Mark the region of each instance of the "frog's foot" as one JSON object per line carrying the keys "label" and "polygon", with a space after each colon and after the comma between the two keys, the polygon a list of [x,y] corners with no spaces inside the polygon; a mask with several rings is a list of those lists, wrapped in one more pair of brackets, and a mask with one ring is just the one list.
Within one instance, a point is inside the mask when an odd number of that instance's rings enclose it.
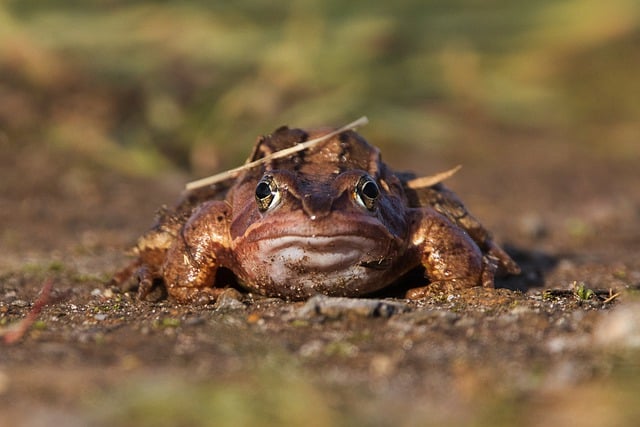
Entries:
{"label": "frog's foot", "polygon": [[494,280],[496,272],[497,271],[501,261],[497,258],[491,255],[493,254],[489,254],[482,257],[482,271],[480,277],[480,284],[485,288],[494,288]]}
{"label": "frog's foot", "polygon": [[139,300],[156,302],[167,297],[167,293],[165,287],[158,284],[161,279],[158,274],[152,271],[152,269],[144,265],[137,268],[136,274],[138,281],[138,287],[137,296]]}
{"label": "frog's foot", "polygon": [[498,265],[499,261],[491,256],[484,256],[482,259],[482,269],[479,275],[471,275],[464,278],[443,279],[434,281],[425,286],[409,289],[404,296],[408,299],[414,300],[458,292],[470,288],[481,286],[484,288],[494,288],[494,278]]}
{"label": "frog's foot", "polygon": [[510,274],[517,275],[521,273],[521,269],[518,265],[506,252],[506,251],[499,246],[493,241],[488,241],[488,249],[487,256],[491,258],[495,265],[496,270],[502,273],[506,273]]}
{"label": "frog's foot", "polygon": [[187,303],[191,304],[202,305],[216,302],[220,296],[225,292],[226,288],[206,287],[202,288],[190,287],[181,287],[177,286],[170,289],[170,294],[173,299],[180,303]]}
{"label": "frog's foot", "polygon": [[219,295],[223,292],[224,288],[216,285],[216,273],[218,269],[215,258],[211,257],[206,251],[199,251],[196,258],[195,256],[181,255],[188,251],[182,246],[178,246],[170,251],[165,262],[163,269],[164,280],[169,297],[180,303],[190,303],[205,304],[216,301]]}
{"label": "frog's foot", "polygon": [[167,251],[162,268],[162,274],[169,297],[181,303],[205,303],[214,302],[225,289],[221,286],[217,286],[216,275],[220,266],[219,257],[227,255],[228,243],[228,228],[229,208],[225,202],[213,201],[204,204],[193,214],[183,227],[178,238]]}
{"label": "frog's foot", "polygon": [[450,294],[466,289],[477,286],[477,281],[471,281],[463,279],[454,279],[450,280],[432,282],[425,286],[410,289],[405,293],[405,298],[412,300],[416,300],[425,298],[441,296],[441,295]]}
{"label": "frog's foot", "polygon": [[141,264],[139,260],[135,260],[137,261],[132,262],[124,268],[116,272],[107,284],[114,287],[119,289],[123,292],[127,292],[133,290],[137,287],[137,273],[140,268]]}
{"label": "frog's foot", "polygon": [[142,300],[157,301],[166,296],[166,291],[163,286],[158,285],[162,278],[157,271],[137,260],[118,272],[116,272],[109,282],[109,286],[117,287],[122,292],[137,292],[137,299]]}

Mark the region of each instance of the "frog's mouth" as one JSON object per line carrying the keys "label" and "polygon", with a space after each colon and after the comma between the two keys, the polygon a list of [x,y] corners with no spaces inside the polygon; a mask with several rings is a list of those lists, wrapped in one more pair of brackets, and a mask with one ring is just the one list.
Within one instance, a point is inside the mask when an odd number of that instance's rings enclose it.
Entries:
{"label": "frog's mouth", "polygon": [[358,266],[379,269],[384,269],[389,267],[391,263],[389,258],[379,253],[381,248],[377,240],[357,235],[325,236],[306,236],[289,235],[263,239],[258,243],[260,251],[266,260],[291,270],[302,272],[325,272],[340,271]]}
{"label": "frog's mouth", "polygon": [[297,212],[252,224],[243,235],[235,240],[234,252],[241,267],[241,280],[247,287],[260,293],[283,296],[288,298],[301,299],[318,293],[340,296],[354,296],[371,292],[385,286],[396,277],[398,258],[403,251],[404,240],[392,233],[375,216],[336,213],[323,219],[313,220]]}
{"label": "frog's mouth", "polygon": [[339,296],[351,296],[360,295],[377,289],[388,283],[387,276],[392,274],[393,257],[397,252],[388,253],[387,248],[376,239],[359,235],[313,236],[288,235],[278,237],[264,238],[255,242],[257,251],[253,252],[243,260],[244,267],[253,272],[253,283],[259,292],[295,299],[302,299],[318,293]]}
{"label": "frog's mouth", "polygon": [[318,220],[313,220],[300,213],[296,212],[276,218],[272,217],[267,220],[254,223],[243,233],[242,242],[250,244],[258,241],[269,240],[285,244],[290,243],[305,245],[322,250],[338,249],[342,245],[367,248],[371,245],[378,248],[395,244],[402,240],[390,232],[376,217],[367,215],[337,214]]}

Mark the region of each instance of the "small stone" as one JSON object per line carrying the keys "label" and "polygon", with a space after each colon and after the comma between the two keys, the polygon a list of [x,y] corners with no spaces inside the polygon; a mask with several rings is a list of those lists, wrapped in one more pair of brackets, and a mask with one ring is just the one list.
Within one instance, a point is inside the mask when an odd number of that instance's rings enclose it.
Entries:
{"label": "small stone", "polygon": [[409,309],[408,305],[400,302],[377,299],[362,299],[338,297],[331,297],[319,295],[311,298],[307,302],[298,312],[299,316],[303,318],[309,318],[320,315],[330,319],[337,319],[345,316],[352,315],[367,317],[382,317],[387,318],[397,313],[407,312]]}
{"label": "small stone", "polygon": [[215,310],[235,310],[244,309],[245,305],[240,301],[243,298],[241,293],[236,290],[232,288],[228,288],[223,291],[219,296],[214,305]]}
{"label": "small stone", "polygon": [[29,302],[24,300],[18,299],[11,302],[11,305],[15,307],[19,307],[22,308],[27,307],[29,306]]}
{"label": "small stone", "polygon": [[103,321],[108,318],[107,314],[103,313],[99,313],[94,315],[94,319],[99,321]]}

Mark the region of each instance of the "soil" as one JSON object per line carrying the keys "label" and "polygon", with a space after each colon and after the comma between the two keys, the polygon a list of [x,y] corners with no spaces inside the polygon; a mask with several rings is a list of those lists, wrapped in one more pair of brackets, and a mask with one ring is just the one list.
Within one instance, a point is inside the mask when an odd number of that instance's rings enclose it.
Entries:
{"label": "soil", "polygon": [[406,159],[402,165],[429,174],[459,163],[464,167],[448,184],[523,267],[522,275],[497,280],[497,289],[434,294],[423,300],[411,302],[390,294],[368,299],[339,301],[318,299],[297,303],[230,293],[215,305],[189,306],[166,301],[144,302],[136,300],[135,293],[109,286],[109,277],[127,262],[126,250],[151,223],[157,207],[176,200],[184,183],[192,177],[169,171],[160,178],[132,177],[92,164],[85,156],[40,143],[21,143],[1,137],[0,178],[0,330],[4,336],[34,309],[40,291],[49,280],[54,286],[41,313],[17,343],[0,345],[0,424],[16,426],[63,425],[420,425],[561,425],[567,420],[583,425],[633,425],[639,418],[640,356],[640,180],[638,147],[585,146],[563,140],[562,135],[528,134],[499,130],[469,129],[468,140],[451,149],[441,148],[425,161]]}

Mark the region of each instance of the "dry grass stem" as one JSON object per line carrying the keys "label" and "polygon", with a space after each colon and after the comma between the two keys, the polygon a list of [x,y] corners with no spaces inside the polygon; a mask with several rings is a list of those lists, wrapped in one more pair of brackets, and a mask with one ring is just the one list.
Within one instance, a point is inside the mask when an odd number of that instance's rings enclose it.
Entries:
{"label": "dry grass stem", "polygon": [[611,295],[602,302],[605,304],[606,304],[612,301],[621,295],[621,293],[619,292],[616,293]]}
{"label": "dry grass stem", "polygon": [[408,188],[416,189],[428,187],[439,183],[447,179],[452,176],[461,169],[462,165],[459,165],[451,169],[434,175],[417,178],[411,180],[406,183]]}
{"label": "dry grass stem", "polygon": [[338,129],[320,137],[305,142],[283,150],[279,151],[255,161],[247,163],[239,167],[208,177],[187,183],[185,187],[187,191],[210,185],[233,178],[243,171],[253,168],[273,159],[281,158],[309,148],[331,138],[336,135],[349,130],[366,125],[369,120],[364,116]]}
{"label": "dry grass stem", "polygon": [[11,328],[1,332],[5,344],[10,345],[18,342],[37,319],[44,306],[48,304],[50,300],[50,295],[53,288],[53,279],[48,279],[44,284],[37,299],[34,303],[33,306],[24,319],[20,321]]}

